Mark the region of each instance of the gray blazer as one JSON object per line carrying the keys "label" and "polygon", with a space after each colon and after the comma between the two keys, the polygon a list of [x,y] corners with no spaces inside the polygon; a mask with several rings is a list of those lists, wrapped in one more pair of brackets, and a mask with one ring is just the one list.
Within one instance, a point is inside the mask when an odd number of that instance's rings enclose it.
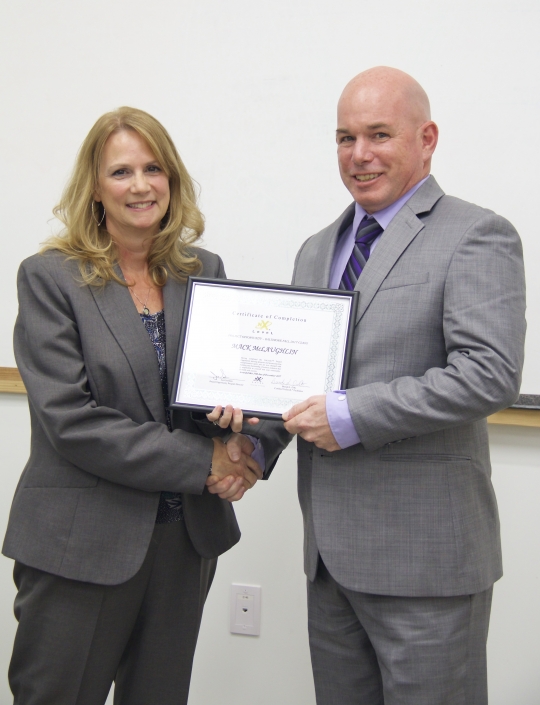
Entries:
{"label": "gray blazer", "polygon": [[[238,542],[240,534],[232,506],[204,489],[213,454],[213,442],[205,436],[205,424],[196,424],[188,412],[174,411],[172,434],[167,429],[156,354],[126,287],[110,282],[103,289],[81,285],[78,266],[55,251],[25,259],[18,275],[19,307],[14,340],[17,363],[28,392],[32,434],[30,456],[14,496],[3,553],[27,565],[68,578],[102,584],[120,584],[135,574],[143,562],[153,531],[161,491],[182,492],[186,527],[196,551],[205,558],[214,558]],[[173,379],[186,286],[170,278],[163,289],[170,387]],[[220,257],[197,249],[205,277],[225,277]],[[271,448],[263,441],[269,466],[276,460]]]}
{"label": "gray blazer", "polygon": [[[502,575],[498,511],[491,481],[486,416],[514,403],[519,391],[525,332],[524,276],[520,238],[510,223],[492,212],[444,194],[431,176],[391,221],[357,283],[360,298],[347,398],[354,424],[362,443],[343,450],[328,453],[298,438],[299,494],[305,522],[305,571],[311,580],[315,576],[318,551],[337,582],[352,590],[400,596],[440,596],[475,593],[487,588]],[[293,284],[327,288],[337,235],[351,223],[355,209],[352,204],[337,221],[306,241],[296,259]]]}

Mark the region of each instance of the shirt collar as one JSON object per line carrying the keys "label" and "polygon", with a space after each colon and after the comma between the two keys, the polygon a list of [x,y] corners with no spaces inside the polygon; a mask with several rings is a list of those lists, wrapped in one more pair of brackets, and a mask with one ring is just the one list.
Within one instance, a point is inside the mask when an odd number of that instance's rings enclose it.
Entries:
{"label": "shirt collar", "polygon": [[[395,202],[387,207],[379,211],[372,214],[384,231],[398,212],[420,187],[426,182],[430,175],[428,175],[416,184],[407,192]],[[357,203],[355,205],[355,214],[353,224],[353,232],[357,232],[359,224],[367,213],[361,205]]]}

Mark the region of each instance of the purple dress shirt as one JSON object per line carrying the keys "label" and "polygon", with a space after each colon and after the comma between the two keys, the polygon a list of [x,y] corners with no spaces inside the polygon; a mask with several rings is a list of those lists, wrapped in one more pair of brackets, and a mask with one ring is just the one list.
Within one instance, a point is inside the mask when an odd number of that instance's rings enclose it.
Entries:
{"label": "purple dress shirt", "polygon": [[[337,390],[326,394],[326,411],[330,427],[338,445],[343,449],[362,441],[356,431],[348,408],[346,390]],[[355,237],[359,224],[367,212],[356,202],[353,223],[340,236],[337,242],[330,272],[329,288],[338,289],[344,271],[353,249]],[[372,214],[384,231],[372,244],[370,250],[370,256],[375,249],[391,221],[404,205],[429,177],[426,176],[399,199],[385,209]]]}
{"label": "purple dress shirt", "polygon": [[253,443],[254,449],[251,454],[251,456],[259,465],[264,474],[266,469],[265,462],[265,457],[264,450],[261,443],[259,439],[255,437],[248,434],[245,434],[249,440]]}

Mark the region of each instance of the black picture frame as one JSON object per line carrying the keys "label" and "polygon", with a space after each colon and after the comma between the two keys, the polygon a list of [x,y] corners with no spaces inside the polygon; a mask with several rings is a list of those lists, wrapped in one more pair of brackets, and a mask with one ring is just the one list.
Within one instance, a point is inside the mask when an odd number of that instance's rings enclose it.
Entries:
{"label": "black picture frame", "polygon": [[[294,286],[260,282],[189,276],[188,280],[179,341],[179,346],[176,359],[170,405],[170,409],[182,409],[199,412],[207,413],[213,409],[219,402],[213,405],[193,403],[178,401],[178,390],[181,383],[186,350],[188,345],[188,332],[191,316],[191,312],[195,287],[200,284],[225,288],[243,288],[251,290],[261,290],[330,297],[344,298],[349,300],[349,310],[346,328],[343,358],[341,362],[341,371],[340,389],[346,389],[349,372],[352,342],[356,320],[359,298],[358,291],[345,291],[330,289]],[[243,410],[245,416],[255,416],[262,419],[280,419],[282,414],[258,409],[247,408]]]}

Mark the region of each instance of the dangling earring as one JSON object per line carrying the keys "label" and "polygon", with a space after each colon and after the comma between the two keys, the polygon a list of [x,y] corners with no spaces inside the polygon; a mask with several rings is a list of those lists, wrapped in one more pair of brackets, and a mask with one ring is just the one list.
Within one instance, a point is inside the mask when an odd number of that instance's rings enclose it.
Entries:
{"label": "dangling earring", "polygon": [[160,222],[160,231],[164,229],[168,223],[170,219],[170,207],[169,205],[165,214]]}
{"label": "dangling earring", "polygon": [[92,217],[99,227],[103,222],[105,217],[106,211],[102,204],[103,210],[103,214],[100,221],[97,220],[94,210],[94,204],[93,206],[94,201],[92,201],[91,206]]}

